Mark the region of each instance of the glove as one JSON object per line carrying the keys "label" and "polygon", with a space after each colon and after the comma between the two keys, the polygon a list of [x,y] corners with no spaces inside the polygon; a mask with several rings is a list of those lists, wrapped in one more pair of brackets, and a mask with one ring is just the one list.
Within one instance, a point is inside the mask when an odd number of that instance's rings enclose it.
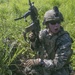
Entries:
{"label": "glove", "polygon": [[32,31],[29,35],[29,40],[32,42],[36,41],[35,40],[35,35]]}
{"label": "glove", "polygon": [[38,65],[40,63],[41,59],[37,58],[39,59],[30,59],[25,62],[25,66],[31,67],[32,66]]}

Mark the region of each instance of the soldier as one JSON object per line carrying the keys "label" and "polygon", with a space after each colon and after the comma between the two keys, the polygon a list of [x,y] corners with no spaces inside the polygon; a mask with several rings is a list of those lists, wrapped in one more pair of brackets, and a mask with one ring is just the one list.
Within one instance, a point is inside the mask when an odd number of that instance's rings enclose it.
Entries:
{"label": "soldier", "polygon": [[[62,26],[61,27],[61,22],[63,22],[63,16],[61,12],[60,13],[58,9],[55,5],[52,10],[48,10],[45,14],[44,16],[44,20],[43,24],[46,25],[46,29],[40,31],[39,35],[39,39],[42,45],[38,47],[37,46],[37,45],[35,36],[32,32],[29,36],[31,43],[31,47],[34,51],[35,49],[38,50],[44,50],[39,52],[44,52],[46,53],[42,53],[46,55],[42,57],[44,57],[42,60],[41,57],[31,61],[33,62],[33,65],[36,65],[34,64],[39,65],[40,63],[40,67],[42,64],[44,69],[43,70],[42,72],[38,72],[36,75],[42,75],[42,73],[43,72],[44,74],[45,75],[70,75],[70,71],[69,67],[70,63],[70,59],[72,55],[73,51],[72,53],[71,46],[73,41],[72,40],[68,32],[66,30],[65,32]],[[27,60],[29,61],[26,62],[29,64],[28,62],[32,60]],[[44,72],[43,71],[46,71]]]}

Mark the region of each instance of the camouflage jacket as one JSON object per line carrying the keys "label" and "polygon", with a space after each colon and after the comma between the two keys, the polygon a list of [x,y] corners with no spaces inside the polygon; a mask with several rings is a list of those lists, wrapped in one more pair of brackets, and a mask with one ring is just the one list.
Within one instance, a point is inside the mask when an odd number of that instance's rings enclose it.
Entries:
{"label": "camouflage jacket", "polygon": [[[53,71],[53,75],[60,75],[64,74],[65,75],[69,75],[69,71],[66,70],[68,70],[66,65],[69,63],[72,53],[71,47],[72,43],[72,40],[68,32],[64,31],[62,27],[61,27],[60,31],[55,35],[52,36],[48,34],[47,29],[40,31],[39,37],[43,45],[42,44],[43,48],[43,49],[46,55],[44,59],[45,64],[45,68],[50,71],[50,70]],[[36,49],[35,45],[33,45],[33,48]],[[41,50],[39,46],[37,49],[38,51],[38,49]]]}

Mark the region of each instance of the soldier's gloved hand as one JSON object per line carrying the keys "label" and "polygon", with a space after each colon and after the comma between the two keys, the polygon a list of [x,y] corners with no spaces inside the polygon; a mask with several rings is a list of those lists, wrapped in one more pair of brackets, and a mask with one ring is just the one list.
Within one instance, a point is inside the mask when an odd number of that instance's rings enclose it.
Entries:
{"label": "soldier's gloved hand", "polygon": [[25,66],[28,66],[29,67],[33,65],[34,64],[33,59],[29,59],[25,62]]}
{"label": "soldier's gloved hand", "polygon": [[30,59],[25,62],[25,66],[29,66],[27,67],[38,65],[40,63],[41,59],[37,58],[39,59]]}
{"label": "soldier's gloved hand", "polygon": [[35,40],[35,35],[32,31],[29,35],[29,40],[32,42],[36,41]]}

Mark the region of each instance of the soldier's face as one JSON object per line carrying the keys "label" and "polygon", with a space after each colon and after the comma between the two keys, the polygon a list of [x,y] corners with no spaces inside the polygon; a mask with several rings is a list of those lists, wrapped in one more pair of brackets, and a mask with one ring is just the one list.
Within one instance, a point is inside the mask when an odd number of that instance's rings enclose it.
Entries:
{"label": "soldier's face", "polygon": [[60,22],[58,21],[54,22],[50,22],[48,25],[49,31],[54,34],[58,33],[60,29]]}

